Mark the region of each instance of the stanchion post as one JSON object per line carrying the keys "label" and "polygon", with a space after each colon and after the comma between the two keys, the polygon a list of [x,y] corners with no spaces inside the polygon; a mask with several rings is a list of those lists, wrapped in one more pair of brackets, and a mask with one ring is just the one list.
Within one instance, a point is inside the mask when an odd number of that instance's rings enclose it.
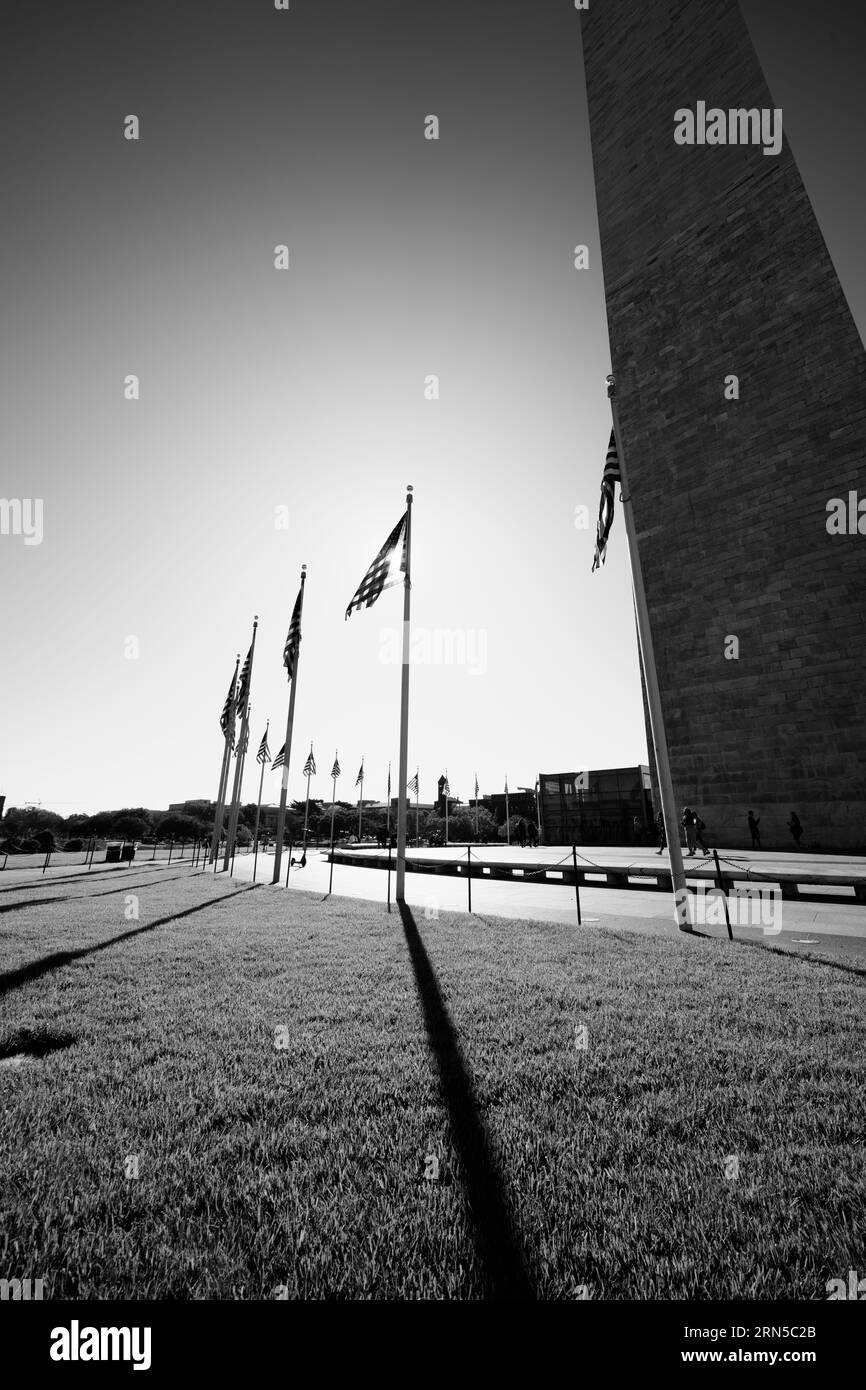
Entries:
{"label": "stanchion post", "polygon": [[286,884],[285,882],[286,889],[288,888],[292,859],[293,841],[290,841],[287,859]]}
{"label": "stanchion post", "polygon": [[392,849],[390,833],[388,835],[388,858],[387,881],[387,907],[389,914],[391,910],[391,871]]}
{"label": "stanchion post", "polygon": [[169,854],[168,861],[168,865],[170,865],[172,856],[173,846],[173,837],[170,841]]}
{"label": "stanchion post", "polygon": [[574,873],[574,880],[576,904],[578,925],[582,925],[581,914],[581,909],[579,892],[578,873],[576,854],[576,848],[573,843],[572,849]]}
{"label": "stanchion post", "polygon": [[467,844],[467,877],[468,899],[468,909],[470,915],[472,912],[471,875],[471,846]]}
{"label": "stanchion post", "polygon": [[732,941],[733,937],[728,908],[727,896],[724,890],[718,853],[715,848],[713,852],[716,870],[716,885],[722,892],[723,898],[728,939]]}

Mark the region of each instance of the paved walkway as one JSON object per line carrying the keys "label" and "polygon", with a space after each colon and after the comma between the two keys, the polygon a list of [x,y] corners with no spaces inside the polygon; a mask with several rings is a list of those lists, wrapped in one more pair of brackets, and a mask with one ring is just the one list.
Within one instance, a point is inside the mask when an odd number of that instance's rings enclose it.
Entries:
{"label": "paved walkway", "polygon": [[[749,920],[734,921],[735,937],[766,940],[770,944],[806,946],[828,938],[847,938],[851,950],[860,955],[860,942],[866,949],[866,906],[855,903],[841,887],[839,905],[788,901],[775,903],[774,921],[752,923],[753,907],[748,911]],[[472,910],[479,914],[553,921],[576,921],[575,888],[532,882],[486,882],[472,879]],[[653,923],[657,929],[674,928],[671,895],[655,890],[596,888],[584,884],[580,891],[583,922],[588,925],[616,918]],[[866,861],[863,857],[726,851],[723,860],[766,872],[795,868],[810,872],[866,875]],[[439,910],[467,911],[467,881],[454,877],[406,874],[406,901],[429,916]],[[386,871],[334,863],[332,892],[341,896],[386,902]],[[623,867],[668,862],[651,848],[623,852],[622,847],[582,847],[578,851],[578,866]],[[571,862],[571,847],[545,847],[534,850],[503,846],[478,846],[472,853],[490,862]],[[330,867],[322,852],[310,849],[305,869],[291,869],[289,886],[324,895],[328,890]],[[465,860],[466,847],[412,851],[425,859]],[[258,854],[257,882],[270,883],[273,871],[273,853]],[[235,858],[235,878],[252,879],[253,858],[250,853]],[[724,923],[697,923],[698,929],[713,935],[727,935]],[[363,847],[358,855],[379,853],[374,847]],[[282,879],[285,884],[287,857],[283,856]],[[744,917],[745,903],[739,903],[739,916]],[[707,863],[698,856],[695,865]]]}

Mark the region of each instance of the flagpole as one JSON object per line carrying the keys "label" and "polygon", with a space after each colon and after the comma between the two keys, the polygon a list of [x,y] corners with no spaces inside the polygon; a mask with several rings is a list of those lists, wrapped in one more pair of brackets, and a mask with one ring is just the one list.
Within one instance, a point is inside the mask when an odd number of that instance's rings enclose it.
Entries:
{"label": "flagpole", "polygon": [[[248,705],[247,724],[247,734],[246,745],[242,742],[239,748],[238,756],[240,764],[240,777],[238,787],[238,820],[241,804],[243,777],[245,769],[245,762],[249,737],[249,719],[252,709],[251,704]],[[236,846],[236,836],[232,848],[231,871],[233,874]]]}
{"label": "flagpole", "polygon": [[607,378],[608,396],[610,400],[621,482],[621,501],[630,554],[635,608],[651,733],[654,748],[675,903],[675,915],[680,931],[691,931],[688,916],[688,899],[680,838],[680,829],[676,816],[669,756],[664,725],[648,608],[644,585],[636,530],[627,478],[626,462],[618,418],[615,377],[611,373]]}
{"label": "flagpole", "polygon": [[475,817],[475,822],[476,842],[478,839],[478,790],[479,792],[477,774],[476,772],[475,785],[476,798]]}
{"label": "flagpole", "polygon": [[448,831],[449,813],[449,794],[450,788],[448,778],[448,772],[446,767],[446,776],[444,792],[445,806],[445,845],[447,848],[449,835]]}
{"label": "flagpole", "polygon": [[[265,765],[267,758],[263,758],[261,764],[260,787],[259,787],[255,826],[254,849],[254,865],[253,882],[256,882],[256,874],[259,834],[260,813]],[[269,727],[269,719],[266,723],[264,743],[265,748],[267,748],[267,738]]]}
{"label": "flagpole", "polygon": [[410,484],[407,488],[407,504],[405,542],[406,550],[406,569],[404,579],[403,641],[402,656],[401,711],[400,734],[397,857],[395,897],[398,904],[405,904],[405,867],[406,843],[408,748],[410,622],[411,570],[411,536],[413,489]]}
{"label": "flagpole", "polygon": [[507,776],[506,774],[505,788],[506,818],[507,845],[510,846],[510,826],[509,803],[507,780]]}
{"label": "flagpole", "polygon": [[420,848],[419,819],[419,786],[418,775],[419,769],[416,769],[416,848]]}
{"label": "flagpole", "polygon": [[[224,737],[224,749],[217,801],[215,809],[210,861],[214,863],[218,855],[219,843],[222,831],[222,823],[225,806],[225,796],[234,730],[235,714],[233,701],[232,709]],[[234,679],[229,689],[236,693],[240,656],[238,652]]]}
{"label": "flagpole", "polygon": [[[336,796],[336,772],[332,772],[332,802],[330,836],[330,863],[329,886],[328,893],[331,894],[333,874],[334,832],[335,804]],[[338,753],[335,749],[335,755],[334,770],[338,765]]]}
{"label": "flagpole", "polygon": [[364,763],[362,758],[360,784],[359,810],[358,833],[358,840],[360,845],[362,828],[363,798],[363,792],[364,780],[363,773]]}
{"label": "flagpole", "polygon": [[[228,872],[237,828],[239,809],[239,799],[243,759],[239,752],[237,757],[232,800],[223,866],[223,871]],[[250,663],[242,717],[239,749],[243,747],[243,741],[248,729],[249,694],[251,687],[255,644],[258,620],[257,614],[254,619],[250,656]]]}
{"label": "flagpole", "polygon": [[[312,772],[311,768],[307,774],[306,802],[305,809],[302,854],[305,853],[307,834],[310,793],[310,783]],[[313,751],[313,746],[311,741],[310,757],[312,757]]]}
{"label": "flagpole", "polygon": [[390,850],[390,811],[391,789],[391,764],[389,760],[386,805],[386,836],[389,848]]}
{"label": "flagpole", "polygon": [[[281,791],[278,815],[274,865],[272,883],[277,884],[280,879],[280,869],[285,823],[290,757],[300,650],[300,639],[297,640],[294,651],[293,670],[290,680],[290,689],[281,783]],[[298,616],[299,626],[302,616],[306,576],[306,564],[301,567],[300,606]]]}

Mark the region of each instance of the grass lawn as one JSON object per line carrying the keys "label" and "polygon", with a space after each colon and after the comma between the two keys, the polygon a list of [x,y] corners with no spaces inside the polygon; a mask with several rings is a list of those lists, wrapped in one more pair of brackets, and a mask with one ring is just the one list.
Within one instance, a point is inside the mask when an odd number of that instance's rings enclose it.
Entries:
{"label": "grass lawn", "polygon": [[548,1298],[826,1298],[825,1281],[864,1267],[862,980],[856,971],[722,941],[601,923],[583,927],[416,913],[405,920],[377,905],[244,885],[211,876],[135,867],[0,893],[0,1171],[0,1277],[44,1278],[49,1297],[294,1298],[298,1297],[465,1298],[520,1295]]}

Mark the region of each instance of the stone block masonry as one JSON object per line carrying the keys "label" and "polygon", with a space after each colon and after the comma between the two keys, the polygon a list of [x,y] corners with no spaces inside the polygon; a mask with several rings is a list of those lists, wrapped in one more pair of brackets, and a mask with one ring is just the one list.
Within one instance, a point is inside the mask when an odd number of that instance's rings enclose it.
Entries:
{"label": "stone block masonry", "polygon": [[[848,851],[866,847],[866,537],[856,524],[828,529],[828,505],[853,491],[866,500],[866,355],[787,141],[776,155],[753,143],[687,144],[674,139],[678,110],[775,110],[739,6],[726,0],[595,0],[581,20],[611,353],[652,624],[677,803],[699,807],[712,842],[748,845],[747,810],[759,815],[764,846],[795,847],[785,822],[795,809],[804,825],[804,844]],[[615,522],[607,563],[628,563],[624,533]],[[726,398],[726,380],[737,377],[739,398]],[[725,655],[730,635],[738,639],[737,656]]]}

